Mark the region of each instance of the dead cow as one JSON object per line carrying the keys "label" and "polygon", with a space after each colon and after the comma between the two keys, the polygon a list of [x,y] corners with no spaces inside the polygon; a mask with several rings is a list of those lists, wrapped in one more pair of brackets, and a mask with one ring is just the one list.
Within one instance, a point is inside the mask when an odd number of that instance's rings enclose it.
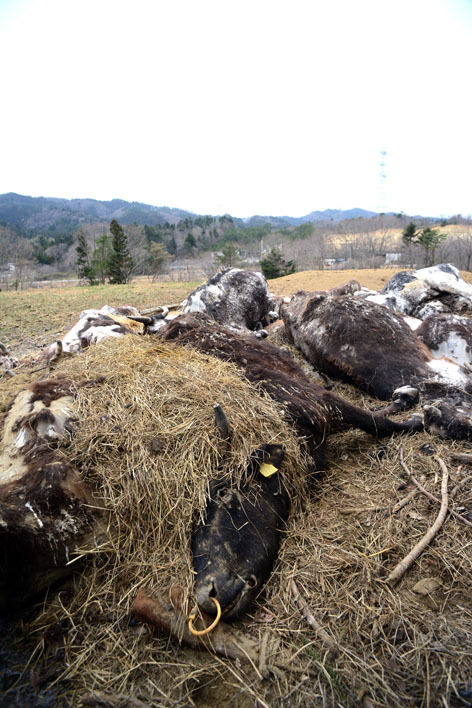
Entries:
{"label": "dead cow", "polygon": [[289,352],[273,346],[265,341],[255,340],[252,336],[235,332],[212,321],[204,314],[197,313],[178,316],[161,331],[160,336],[166,340],[171,340],[190,345],[200,351],[236,364],[250,381],[257,383],[276,401],[282,404],[287,414],[307,440],[316,470],[321,468],[324,444],[329,434],[350,427],[357,427],[375,436],[383,436],[398,432],[416,430],[422,428],[417,419],[399,423],[392,421],[384,416],[363,409],[352,404],[324,388],[313,383],[296,362]]}
{"label": "dead cow", "polygon": [[65,379],[51,379],[37,382],[17,394],[3,418],[1,425],[0,456],[0,606],[24,601],[30,593],[38,592],[68,571],[66,566],[77,546],[93,537],[96,514],[91,510],[92,496],[75,468],[57,446],[70,435],[74,419],[74,395],[69,381]]}
{"label": "dead cow", "polygon": [[246,610],[270,574],[279,547],[281,532],[288,516],[290,505],[289,495],[277,471],[283,460],[283,448],[277,445],[264,445],[251,456],[243,485],[238,488],[232,487],[227,480],[213,480],[209,486],[209,496],[204,523],[199,524],[192,537],[192,552],[195,574],[195,592],[199,608],[211,615],[216,613],[213,598],[217,599],[223,610],[223,618],[228,621],[236,619]]}
{"label": "dead cow", "polygon": [[[289,510],[289,498],[277,473],[265,479],[260,464],[267,452],[271,457],[270,468],[277,468],[280,462],[274,463],[273,458],[278,451],[267,447],[261,449],[253,461],[247,482],[237,490],[218,480],[211,484],[205,525],[196,530],[192,545],[196,575],[197,602],[208,614],[214,614],[213,598],[223,607],[225,619],[234,619],[245,609],[268,575],[277,552],[280,532]],[[164,339],[190,345],[198,350],[236,364],[249,380],[258,383],[272,398],[280,403],[305,439],[312,459],[309,471],[319,470],[322,466],[324,445],[329,434],[349,426],[354,426],[378,436],[421,429],[422,425],[418,417],[404,423],[396,423],[381,415],[364,411],[312,382],[287,351],[278,349],[265,341],[222,327],[203,314],[181,315],[159,333]]]}
{"label": "dead cow", "polygon": [[415,331],[418,338],[427,346],[433,357],[437,358],[448,357],[458,364],[467,367],[472,366],[472,319],[452,313],[442,313],[427,317]]}
{"label": "dead cow", "polygon": [[109,337],[121,337],[128,334],[144,332],[144,326],[140,321],[136,321],[130,318],[139,316],[139,311],[131,306],[126,306],[115,308],[106,305],[99,309],[92,309],[81,312],[77,321],[61,338],[47,347],[41,355],[50,363],[62,353],[78,353],[87,347]]}
{"label": "dead cow", "polygon": [[[472,415],[472,383],[467,370],[448,359],[435,359],[400,315],[374,303],[350,296],[335,297],[300,291],[281,309],[288,336],[310,362],[323,373],[346,381],[382,400],[394,397],[394,404],[386,410],[404,410],[417,402],[420,394],[423,400],[426,426],[430,426],[433,405],[436,422],[439,412],[435,403],[454,398],[454,405],[461,401],[461,423],[456,426],[453,419],[444,419],[442,436],[472,439],[472,416],[468,425],[464,425],[463,417],[468,409]],[[440,432],[436,423],[434,432]]]}
{"label": "dead cow", "polygon": [[472,312],[472,286],[462,278],[457,268],[451,264],[440,264],[417,270],[399,272],[392,276],[379,294],[363,289],[357,294],[371,301],[407,315],[411,315],[423,320],[430,315],[442,312]]}
{"label": "dead cow", "polygon": [[204,312],[217,322],[233,329],[247,331],[256,331],[261,330],[277,317],[274,307],[274,302],[268,288],[266,280],[261,273],[233,268],[227,268],[217,273],[209,279],[207,283],[199,287],[189,295],[183,309],[183,313],[198,312]]}

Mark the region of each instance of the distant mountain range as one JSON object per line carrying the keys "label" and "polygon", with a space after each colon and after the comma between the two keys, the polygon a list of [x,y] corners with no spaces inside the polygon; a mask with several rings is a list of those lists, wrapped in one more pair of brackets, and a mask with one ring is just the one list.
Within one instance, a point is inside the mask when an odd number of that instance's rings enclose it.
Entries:
{"label": "distant mountain range", "polygon": [[359,218],[368,218],[376,215],[376,212],[365,210],[358,208],[347,210],[327,209],[323,211],[313,211],[306,215],[301,217],[279,216],[263,216],[257,215],[243,220],[246,226],[258,226],[269,222],[273,228],[283,228],[289,226],[297,226],[303,223],[309,222],[330,221],[338,222],[344,220]]}
{"label": "distant mountain range", "polygon": [[[51,235],[72,233],[86,223],[101,222],[110,222],[113,218],[123,224],[135,223],[142,225],[156,226],[167,223],[176,224],[182,219],[189,217],[194,219],[197,215],[189,211],[166,207],[160,207],[117,199],[109,201],[102,201],[91,199],[67,199],[25,196],[14,193],[0,194],[0,225],[7,226],[26,236],[42,233]],[[340,210],[328,209],[324,211],[314,211],[302,217],[276,216],[264,216],[258,215],[243,219],[233,219],[236,224],[248,226],[257,226],[268,223],[275,229],[298,225],[305,222],[330,221],[337,222],[346,219],[375,216],[375,212],[360,209]]]}

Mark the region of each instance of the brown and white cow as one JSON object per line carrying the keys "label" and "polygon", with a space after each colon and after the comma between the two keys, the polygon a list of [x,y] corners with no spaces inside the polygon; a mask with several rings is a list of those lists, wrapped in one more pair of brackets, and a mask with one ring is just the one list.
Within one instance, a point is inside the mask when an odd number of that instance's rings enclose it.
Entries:
{"label": "brown and white cow", "polygon": [[204,284],[200,286],[189,295],[183,309],[183,313],[204,312],[217,322],[235,330],[244,331],[260,331],[272,321],[277,318],[273,296],[270,294],[266,280],[261,273],[233,268],[227,268],[215,274]]}
{"label": "brown and white cow", "polygon": [[[472,381],[466,369],[447,358],[435,359],[401,316],[380,305],[350,296],[330,296],[300,291],[281,310],[289,338],[312,364],[323,373],[346,381],[382,400],[386,400],[393,396],[397,409],[405,409],[416,402],[420,393],[423,403],[435,405],[434,415],[438,415],[437,401],[454,400],[455,406],[461,400],[461,416],[470,408],[471,417],[467,428],[461,418],[461,426],[455,426],[452,419],[444,419],[443,437],[472,439]],[[428,427],[433,410],[430,405],[424,407],[426,427]],[[440,433],[436,419],[435,432]],[[394,405],[387,410],[396,410]]]}
{"label": "brown and white cow", "polygon": [[68,572],[67,563],[78,546],[93,536],[96,517],[90,492],[59,446],[69,439],[76,416],[74,409],[74,392],[70,381],[63,377],[36,382],[16,395],[3,417],[0,426],[0,605],[23,602],[29,594],[37,592]]}
{"label": "brown and white cow", "polygon": [[[128,334],[144,333],[144,326],[140,320],[138,310],[132,306],[124,306],[116,308],[106,305],[99,309],[90,309],[81,312],[77,321],[61,338],[47,347],[42,353],[47,362],[51,362],[59,355],[63,353],[74,354],[79,353],[87,347],[110,337],[121,337]],[[131,318],[137,317],[138,321]]]}

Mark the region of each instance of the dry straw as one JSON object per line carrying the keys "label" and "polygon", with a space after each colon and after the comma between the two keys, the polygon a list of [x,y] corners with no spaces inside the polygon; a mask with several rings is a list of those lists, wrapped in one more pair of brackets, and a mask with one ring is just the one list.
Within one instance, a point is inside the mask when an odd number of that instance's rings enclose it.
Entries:
{"label": "dry straw", "polygon": [[[384,582],[387,575],[428,530],[440,508],[406,480],[405,464],[428,491],[440,497],[441,472],[430,448],[449,465],[452,508],[472,510],[471,484],[460,484],[471,472],[450,462],[450,452],[465,452],[467,446],[444,442],[425,433],[376,441],[360,431],[348,431],[329,439],[326,470],[315,484],[305,484],[299,441],[282,419],[280,409],[257,392],[230,366],[188,350],[135,338],[92,348],[79,358],[61,363],[57,369],[78,381],[104,374],[105,383],[78,390],[79,425],[69,452],[106,509],[107,536],[103,547],[88,551],[69,588],[49,597],[32,630],[38,646],[35,662],[51,673],[58,647],[64,647],[55,671],[60,704],[79,706],[82,696],[89,705],[114,706],[350,706],[464,706],[472,677],[472,538],[470,529],[449,514],[436,537],[394,589]],[[283,471],[295,503],[274,572],[250,615],[235,626],[260,644],[259,666],[224,660],[206,653],[181,648],[173,641],[153,636],[146,627],[130,625],[128,609],[138,590],[144,586],[165,601],[172,582],[191,592],[189,543],[191,524],[203,506],[207,480],[221,470],[238,481],[249,453],[262,442],[282,442],[288,449]],[[230,455],[223,454],[214,424],[212,405],[220,402],[227,414],[234,433]],[[338,384],[335,390],[361,405],[374,406],[379,403]]]}
{"label": "dry straw", "polygon": [[[77,388],[77,431],[66,451],[94,492],[97,506],[103,508],[102,521],[105,531],[98,535],[98,547],[81,549],[81,569],[65,602],[61,593],[49,603],[39,622],[43,629],[66,618],[69,625],[66,639],[67,679],[75,699],[87,690],[108,688],[116,693],[133,692],[137,675],[148,681],[147,660],[143,663],[142,653],[162,644],[142,644],[128,626],[129,610],[139,588],[144,587],[161,598],[167,599],[170,587],[177,582],[191,600],[192,585],[190,539],[193,522],[203,514],[208,481],[218,475],[226,475],[235,485],[243,478],[249,454],[263,443],[282,443],[287,451],[281,471],[297,507],[296,499],[303,482],[304,465],[297,436],[283,419],[283,411],[242,377],[233,366],[190,350],[149,338],[128,337],[88,349],[82,356],[63,360],[54,372],[78,382],[105,377],[93,385]],[[215,423],[213,405],[219,402],[228,418],[232,434],[230,449],[221,441]],[[187,681],[174,669],[166,680],[165,669],[158,682],[160,690],[187,693]]]}

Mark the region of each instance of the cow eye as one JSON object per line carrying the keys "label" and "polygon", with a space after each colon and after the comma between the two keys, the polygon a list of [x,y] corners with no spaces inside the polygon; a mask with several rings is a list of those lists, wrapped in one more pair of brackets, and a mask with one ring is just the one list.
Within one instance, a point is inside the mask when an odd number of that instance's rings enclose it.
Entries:
{"label": "cow eye", "polygon": [[227,505],[231,502],[233,495],[233,491],[229,488],[221,488],[217,491],[216,495],[217,499],[221,504]]}
{"label": "cow eye", "polygon": [[257,585],[257,580],[255,576],[254,575],[250,575],[248,579],[246,579],[246,583],[247,587],[251,589],[256,587]]}

